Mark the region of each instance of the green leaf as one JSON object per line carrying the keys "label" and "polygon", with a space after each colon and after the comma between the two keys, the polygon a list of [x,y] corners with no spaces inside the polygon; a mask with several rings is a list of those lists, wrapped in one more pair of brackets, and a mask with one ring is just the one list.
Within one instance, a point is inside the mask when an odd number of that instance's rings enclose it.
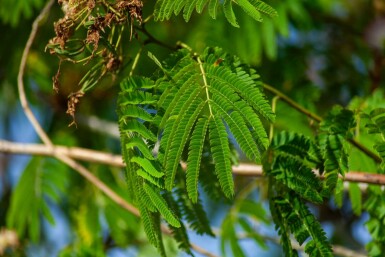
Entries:
{"label": "green leaf", "polygon": [[181,225],[178,219],[172,212],[167,205],[166,201],[164,200],[162,196],[159,195],[152,187],[145,183],[143,187],[145,191],[150,198],[152,202],[154,205],[162,215],[169,224],[175,227],[180,227]]}
{"label": "green leaf", "polygon": [[232,6],[232,0],[224,0],[223,5],[224,14],[227,19],[231,25],[233,25],[235,27],[239,27],[238,23],[237,23],[236,19]]}
{"label": "green leaf", "polygon": [[230,157],[230,149],[225,126],[219,118],[214,117],[210,121],[209,126],[209,130],[211,149],[214,162],[215,166],[215,171],[218,178],[221,186],[225,195],[230,199],[234,194],[234,186],[232,176],[232,169],[229,157]]}
{"label": "green leaf", "polygon": [[253,5],[247,0],[236,0],[236,1],[241,8],[251,17],[255,20],[261,22],[262,20],[262,18],[260,12],[256,9],[254,5]]}
{"label": "green leaf", "polygon": [[141,167],[148,173],[152,176],[156,178],[160,178],[165,175],[164,174],[164,173],[160,171],[160,169],[155,166],[155,162],[152,161],[145,158],[137,157],[133,157],[129,160],[139,165]]}
{"label": "green leaf", "polygon": [[203,150],[205,138],[207,132],[208,126],[208,119],[200,118],[197,122],[192,133],[189,148],[189,153],[187,161],[186,178],[186,185],[188,194],[192,202],[196,203],[198,198],[198,183],[200,166]]}

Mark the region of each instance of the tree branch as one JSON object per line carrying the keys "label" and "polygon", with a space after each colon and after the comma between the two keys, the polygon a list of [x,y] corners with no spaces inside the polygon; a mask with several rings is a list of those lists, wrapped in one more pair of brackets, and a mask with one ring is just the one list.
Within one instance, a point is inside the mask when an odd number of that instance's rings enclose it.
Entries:
{"label": "tree branch", "polygon": [[[19,154],[38,155],[54,157],[61,156],[67,156],[74,159],[96,163],[104,164],[119,167],[123,167],[125,166],[122,160],[122,156],[89,149],[76,147],[56,146],[51,147],[41,144],[32,144],[16,143],[0,139],[0,152],[14,154]],[[347,182],[355,182],[368,184],[385,185],[385,175],[365,172],[349,171],[343,179]],[[233,166],[233,174],[243,176],[263,176],[263,170],[261,165],[241,163],[239,166]],[[186,169],[186,164],[182,163],[182,167]]]}
{"label": "tree branch", "polygon": [[23,52],[20,64],[19,69],[17,80],[19,95],[20,102],[22,106],[23,110],[31,124],[41,140],[48,146],[52,146],[52,142],[37,120],[35,116],[32,112],[27,99],[25,91],[24,83],[23,79],[27,60],[32,44],[36,36],[38,29],[40,23],[49,12],[55,0],[49,0],[41,12],[37,17],[33,23],[32,26],[31,32]]}

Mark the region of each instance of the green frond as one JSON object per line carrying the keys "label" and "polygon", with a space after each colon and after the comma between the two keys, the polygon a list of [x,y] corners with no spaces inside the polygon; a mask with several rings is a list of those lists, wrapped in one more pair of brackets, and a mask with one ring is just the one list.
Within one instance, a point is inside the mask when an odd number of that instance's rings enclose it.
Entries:
{"label": "green frond", "polygon": [[143,187],[144,183],[143,179],[138,179],[137,182],[135,189],[136,191],[137,197],[139,200],[139,205],[143,206],[143,207],[152,212],[156,212],[157,210],[156,206],[154,205],[152,201],[148,195],[145,191]]}
{"label": "green frond", "polygon": [[226,17],[230,24],[234,26],[235,27],[239,27],[238,23],[237,23],[236,19],[232,6],[232,0],[224,0],[223,5],[223,9],[225,17]]}
{"label": "green frond", "polygon": [[230,151],[229,144],[227,136],[226,128],[219,117],[213,117],[209,123],[209,133],[210,141],[212,156],[214,161],[215,167],[215,171],[223,191],[228,198],[231,198],[234,194],[234,184],[232,176],[232,169],[229,157],[230,157]]}
{"label": "green frond", "polygon": [[178,219],[172,212],[167,205],[166,201],[164,200],[162,196],[158,193],[149,185],[145,183],[143,186],[144,191],[145,191],[150,198],[155,207],[157,208],[159,212],[169,224],[175,227],[180,227],[181,225]]}
{"label": "green frond", "polygon": [[209,2],[208,8],[210,16],[215,20],[217,10],[218,2],[222,4],[224,13],[229,23],[236,27],[239,27],[236,21],[235,15],[232,6],[233,2],[240,6],[245,12],[248,15],[257,21],[262,21],[261,12],[271,17],[277,16],[277,12],[269,5],[262,1],[258,0],[226,0],[222,1],[216,0],[158,0],[156,3],[154,13],[155,20],[163,21],[164,20],[168,20],[171,18],[172,14],[177,15],[183,10],[183,17],[187,23],[188,22],[195,8],[198,13],[201,13],[208,2]]}
{"label": "green frond", "polygon": [[276,229],[278,232],[282,246],[287,257],[297,257],[299,256],[297,251],[292,247],[291,241],[290,230],[285,220],[284,215],[277,204],[280,199],[271,197],[269,199],[269,203],[270,209],[274,223],[276,224]]}
{"label": "green frond", "polygon": [[192,133],[189,148],[189,152],[187,161],[186,178],[186,186],[188,194],[192,202],[196,204],[198,197],[198,185],[200,166],[203,150],[205,138],[207,132],[208,124],[208,119],[200,118],[197,122]]}
{"label": "green frond", "polygon": [[[182,107],[185,102],[194,91],[198,89],[196,86],[196,82],[199,77],[197,71],[191,70],[194,66],[192,65],[186,66],[191,69],[188,71],[184,71],[184,76],[180,79],[183,81],[177,92],[173,94],[169,91],[165,91],[161,97],[159,102],[160,106],[166,110],[161,121],[160,128],[163,128],[165,123],[172,113],[179,113]],[[169,97],[169,101],[166,101],[166,97]],[[180,71],[177,75],[181,73]],[[175,85],[180,85],[179,83]],[[176,82],[180,82],[179,80]]]}
{"label": "green frond", "polygon": [[154,86],[154,81],[146,77],[132,76],[128,77],[121,81],[120,86],[122,92],[129,91],[134,91],[137,89],[146,89],[153,88]]}
{"label": "green frond", "polygon": [[145,121],[152,121],[154,117],[142,108],[138,106],[132,105],[128,105],[126,106],[122,106],[121,108],[121,112],[125,114],[121,116],[121,119],[134,118],[134,119],[136,118]]}
{"label": "green frond", "polygon": [[161,231],[156,231],[156,229],[153,223],[153,218],[151,215],[150,211],[144,206],[140,204],[139,206],[140,216],[141,217],[144,229],[144,231],[146,234],[148,239],[152,245],[157,246],[159,243],[158,239],[158,235],[157,234]]}
{"label": "green frond", "polygon": [[305,252],[312,256],[333,256],[331,246],[327,239],[321,226],[312,213],[309,211],[307,205],[294,195],[290,193],[283,197],[277,197],[272,200],[277,213],[283,220],[280,222],[286,224],[300,245],[304,243],[309,238],[310,238],[305,247]]}
{"label": "green frond", "polygon": [[289,156],[293,157],[302,162],[303,164],[312,168],[316,166],[319,170],[321,174],[323,171],[324,159],[323,161],[321,150],[318,145],[307,137],[303,135],[292,132],[282,131],[274,136],[271,146],[274,150],[278,152],[278,155],[282,155]]}
{"label": "green frond", "polygon": [[136,174],[152,184],[158,187],[159,188],[164,188],[164,180],[160,178],[155,177],[150,174],[144,170],[142,169],[138,169],[136,172]]}
{"label": "green frond", "polygon": [[157,141],[157,136],[155,135],[142,123],[136,120],[130,120],[129,122],[121,121],[120,122],[126,123],[122,129],[121,133],[124,137],[125,136],[124,134],[131,133],[135,132],[136,133],[140,135],[144,138],[152,141],[155,142]]}
{"label": "green frond", "polygon": [[385,108],[376,108],[369,113],[371,114],[363,114],[362,116],[370,121],[366,126],[368,130],[369,133],[379,133],[383,135],[381,136],[385,136]]}
{"label": "green frond", "polygon": [[227,85],[251,106],[256,111],[270,122],[274,121],[275,116],[271,109],[268,101],[266,100],[264,95],[261,91],[257,86],[255,82],[250,76],[250,75],[243,71],[239,71],[235,74],[229,69],[225,67],[219,66],[215,67],[214,65],[205,65],[206,74],[210,81],[210,83],[215,83],[212,81],[215,81],[221,85]]}
{"label": "green frond", "polygon": [[258,0],[248,0],[257,10],[266,14],[270,16],[270,17],[274,17],[278,16],[278,14],[276,10],[269,5],[262,1]]}
{"label": "green frond", "polygon": [[144,230],[150,243],[156,247],[161,254],[162,252],[164,257],[163,243],[161,239],[161,233],[160,228],[157,223],[159,222],[159,214],[154,213],[150,212],[147,208],[140,204],[139,203],[139,208],[141,216],[142,223],[144,228]]}
{"label": "green frond", "polygon": [[325,186],[326,193],[331,193],[334,189],[336,185],[338,178],[338,174],[344,175],[348,170],[348,155],[344,146],[343,141],[344,140],[341,135],[337,134],[338,135],[320,135],[320,146],[324,153],[324,157],[325,161],[324,166],[325,170],[324,174],[325,178],[324,182]]}
{"label": "green frond", "polygon": [[236,1],[238,4],[246,13],[247,14],[255,20],[261,22],[262,20],[261,14],[255,6],[251,4],[248,0],[236,0]]}
{"label": "green frond", "polygon": [[138,137],[132,137],[134,138],[130,138],[128,142],[125,145],[125,149],[133,149],[137,148],[140,152],[143,157],[149,160],[154,160],[154,158],[152,153],[150,150],[148,145],[144,142],[142,138]]}
{"label": "green frond", "polygon": [[239,145],[248,158],[254,160],[260,160],[260,155],[258,147],[254,140],[250,130],[246,125],[244,120],[238,112],[234,112],[228,113],[222,107],[221,103],[216,103],[214,98],[213,106],[215,107],[214,110],[218,111],[226,122],[230,130],[236,139]]}
{"label": "green frond", "polygon": [[205,192],[209,197],[211,199],[218,201],[225,199],[227,199],[222,189],[215,172],[215,166],[212,162],[211,156],[202,156],[201,169],[200,173],[199,174],[199,182]]}
{"label": "green frond", "polygon": [[356,120],[355,122],[354,114],[351,110],[343,109],[343,108],[339,106],[335,106],[328,114],[322,122],[321,121],[320,127],[321,131],[325,132],[329,134],[338,134],[348,138],[352,137],[352,129],[354,129],[356,125]]}
{"label": "green frond", "polygon": [[138,180],[137,174],[132,166],[128,164],[126,164],[126,169],[125,174],[126,178],[127,188],[129,199],[131,202],[136,203],[138,199],[137,196],[136,188],[137,178]]}
{"label": "green frond", "polygon": [[216,19],[217,8],[218,2],[217,0],[210,0],[208,10],[209,8],[209,15],[214,19]]}
{"label": "green frond", "polygon": [[[181,221],[181,226],[177,228],[169,225],[169,227],[172,232],[174,238],[178,244],[179,248],[184,251],[191,256],[193,256],[192,252],[191,251],[191,246],[189,241],[189,237],[185,226]],[[183,217],[181,212],[180,207],[181,204],[179,204],[177,199],[174,198],[173,193],[166,191],[163,195],[167,203],[175,214],[179,217]]]}
{"label": "green frond", "polygon": [[275,159],[271,170],[267,171],[269,175],[273,176],[275,179],[284,184],[289,188],[297,193],[301,197],[309,201],[319,204],[323,202],[323,198],[321,194],[322,189],[322,185],[320,181],[316,176],[311,169],[296,159],[285,156],[280,155]]}
{"label": "green frond", "polygon": [[309,139],[302,135],[293,132],[283,131],[274,136],[273,141],[271,145],[273,149],[281,151],[288,155],[297,156],[302,159],[305,159],[308,155],[308,151],[309,153],[311,143],[310,139]]}
{"label": "green frond", "polygon": [[[169,223],[174,234],[182,249],[189,250],[188,238],[184,227],[179,219],[184,218],[197,233],[213,235],[210,225],[199,199],[198,188],[198,179],[204,189],[221,197],[231,198],[234,193],[234,186],[231,163],[233,157],[228,136],[231,132],[244,153],[251,159],[259,159],[265,151],[269,144],[263,124],[262,117],[269,121],[274,120],[274,115],[263,93],[259,76],[254,70],[242,64],[237,57],[232,57],[221,50],[217,48],[205,50],[203,56],[196,56],[185,50],[178,51],[162,63],[153,55],[149,55],[159,67],[160,71],[154,74],[155,81],[136,78],[127,79],[121,84],[122,92],[119,96],[118,105],[119,124],[122,142],[122,153],[126,166],[128,183],[133,201],[145,215],[144,221],[146,232],[155,246],[162,252],[163,245],[159,243],[160,237],[157,233],[159,224],[159,214]],[[165,19],[171,16],[173,11],[184,12],[185,18],[189,18],[194,9],[201,11],[209,3],[209,9],[216,5],[218,1],[196,0],[187,3],[181,0],[173,1],[163,0],[156,3],[158,11],[163,13]],[[182,160],[187,161],[186,173],[182,172],[180,164]],[[310,194],[305,190],[304,195],[310,199]],[[224,62],[216,62],[220,58],[226,58]],[[233,241],[232,249],[238,249]],[[162,192],[163,187],[168,191]]]}
{"label": "green frond", "polygon": [[[175,136],[178,126],[183,118],[186,126],[187,121],[186,121],[193,112],[190,107],[194,105],[199,100],[198,96],[200,93],[200,88],[196,87],[191,87],[192,89],[188,91],[187,90],[188,94],[184,94],[183,96],[178,99],[177,105],[170,107],[173,109],[170,114],[174,114],[174,111],[176,111],[175,115],[171,116],[168,120],[163,133],[161,141],[161,148],[165,150],[165,155],[163,161],[163,166],[165,167],[168,160],[172,160],[177,156],[174,156],[175,152],[169,150],[176,150],[172,148],[172,147],[175,140],[174,136]],[[176,140],[182,140],[184,136],[176,138]]]}
{"label": "green frond", "polygon": [[181,189],[177,189],[176,193],[178,196],[178,201],[180,205],[181,212],[191,227],[197,234],[201,235],[206,234],[204,235],[209,235],[214,237],[209,221],[202,205],[199,196],[196,201],[198,202],[194,203],[187,197],[183,193]]}
{"label": "green frond", "polygon": [[161,172],[159,166],[158,168],[156,162],[149,160],[145,158],[135,156],[131,158],[130,161],[135,163],[137,164],[144,170],[152,176],[156,178],[160,178],[164,176],[164,172]]}
{"label": "green frond", "polygon": [[183,10],[183,17],[186,22],[188,22],[189,21],[193,11],[193,9],[194,11],[196,4],[198,9],[197,1],[198,3],[198,0],[191,0],[189,1],[188,1]]}
{"label": "green frond", "polygon": [[[265,151],[268,146],[269,142],[266,132],[261,121],[259,117],[252,108],[252,107],[247,104],[247,102],[240,99],[239,95],[235,93],[232,89],[223,84],[218,84],[214,82],[216,81],[211,81],[210,93],[212,92],[214,102],[215,101],[227,111],[235,111],[241,115],[242,115],[244,121],[250,129],[252,134],[253,139],[257,142],[258,151],[259,153],[254,158],[258,157],[260,155]],[[253,158],[252,156],[248,158]],[[218,85],[219,91],[217,88]]]}
{"label": "green frond", "polygon": [[166,189],[171,190],[173,186],[176,172],[179,165],[180,159],[187,142],[187,139],[194,124],[198,116],[201,112],[205,104],[200,98],[196,98],[191,104],[184,115],[181,119],[174,123],[174,126],[177,125],[177,127],[173,134],[170,151],[168,153],[165,158],[166,160],[165,170],[166,178],[165,176],[166,182],[165,180]]}
{"label": "green frond", "polygon": [[201,13],[203,10],[205,6],[208,2],[208,0],[197,0],[196,7],[196,9],[197,13]]}
{"label": "green frond", "polygon": [[119,99],[119,103],[121,106],[128,105],[133,105],[140,104],[144,105],[149,104],[153,104],[157,102],[157,99],[150,93],[145,91],[141,91],[135,90],[136,91],[128,90],[126,91],[122,91],[120,94]]}

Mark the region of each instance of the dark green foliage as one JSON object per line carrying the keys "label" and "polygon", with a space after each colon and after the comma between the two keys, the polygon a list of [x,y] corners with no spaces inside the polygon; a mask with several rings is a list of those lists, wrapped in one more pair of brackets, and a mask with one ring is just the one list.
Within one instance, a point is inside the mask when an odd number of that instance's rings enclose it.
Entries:
{"label": "dark green foliage", "polygon": [[[214,0],[158,0],[155,7],[154,13],[155,19],[161,21],[170,19],[173,14],[177,15],[183,11],[183,17],[186,22],[189,21],[191,16],[194,9],[200,14],[208,3],[209,14],[215,20],[218,6],[218,2],[222,3],[222,1]],[[228,0],[224,0],[222,5],[223,7],[223,11],[229,23],[236,27],[239,27],[233,9],[233,3],[239,5],[245,12],[248,15],[257,21],[262,21],[261,12],[272,17],[277,16],[277,12],[270,6],[264,2],[259,0],[242,0],[236,1]]]}
{"label": "dark green foliage", "polygon": [[353,135],[352,131],[356,125],[354,114],[352,111],[336,106],[328,114],[325,119],[320,125],[320,133],[318,141],[324,160],[324,167],[325,171],[323,174],[325,178],[324,182],[325,194],[328,195],[333,192],[337,184],[338,175],[344,175],[348,170],[348,153],[346,143],[346,139],[351,139]]}
{"label": "dark green foliage", "polygon": [[297,256],[289,244],[290,240],[288,237],[288,231],[291,232],[299,243],[301,245],[309,238],[311,239],[306,242],[305,251],[310,256],[333,256],[331,246],[326,237],[324,232],[321,227],[321,226],[314,216],[308,209],[305,203],[294,194],[290,192],[284,196],[278,196],[272,199],[271,202],[274,206],[272,210],[274,213],[273,217],[275,223],[279,226],[281,237],[283,234],[282,241],[287,256]]}
{"label": "dark green foliage", "polygon": [[271,177],[269,181],[270,185],[270,207],[273,219],[276,225],[286,256],[298,256],[298,253],[292,248],[290,237],[292,233],[301,246],[306,240],[305,252],[312,256],[332,256],[331,247],[319,223],[313,215],[308,209],[304,201],[305,200],[318,204],[322,204],[324,197],[330,197],[331,193],[329,189],[313,171],[316,167],[321,168],[323,167],[322,149],[315,142],[304,136],[295,133],[281,132],[275,136],[272,142],[271,147],[274,158],[270,167],[265,167],[266,174]]}
{"label": "dark green foliage", "polygon": [[[179,248],[181,249],[190,255],[193,256],[193,255],[191,251],[191,246],[189,240],[188,233],[187,235],[187,230],[183,222],[181,222],[180,227],[169,226],[169,227],[172,232],[174,238],[178,243]],[[165,192],[163,195],[169,205],[173,211],[178,217],[182,217],[182,208],[178,201],[174,198],[173,194],[169,192]]]}

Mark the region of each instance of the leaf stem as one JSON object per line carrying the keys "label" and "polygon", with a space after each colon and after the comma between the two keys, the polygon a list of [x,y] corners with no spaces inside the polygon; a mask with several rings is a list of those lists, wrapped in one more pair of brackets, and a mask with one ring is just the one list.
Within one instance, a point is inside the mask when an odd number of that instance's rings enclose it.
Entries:
{"label": "leaf stem", "polygon": [[199,64],[202,75],[205,88],[206,96],[208,101],[208,105],[210,113],[210,117],[214,117],[210,103],[210,98],[208,90],[208,85],[204,68],[203,69],[203,65],[199,56],[197,56],[197,61]]}
{"label": "leaf stem", "polygon": [[[275,96],[272,100],[272,112],[275,113],[276,111],[276,107],[278,99],[279,101],[280,96]],[[269,141],[271,142],[273,138],[274,128],[274,124],[273,122],[271,123],[270,124],[269,137]]]}

